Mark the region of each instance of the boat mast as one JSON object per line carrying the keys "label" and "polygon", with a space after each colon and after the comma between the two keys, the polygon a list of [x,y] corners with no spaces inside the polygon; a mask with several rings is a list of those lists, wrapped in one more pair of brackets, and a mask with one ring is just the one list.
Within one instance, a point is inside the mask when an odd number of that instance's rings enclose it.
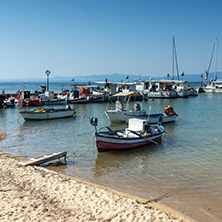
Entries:
{"label": "boat mast", "polygon": [[174,35],[173,37],[173,48],[172,61],[172,80],[174,80]]}
{"label": "boat mast", "polygon": [[212,61],[214,53],[215,47],[215,43],[217,42],[214,42],[214,44],[210,59],[209,65],[207,71],[205,71],[205,84],[207,84],[208,80],[208,76],[209,74]]}
{"label": "boat mast", "polygon": [[218,79],[217,78],[217,43],[218,39],[216,37],[215,51],[215,71],[214,80]]}
{"label": "boat mast", "polygon": [[174,41],[174,52],[176,65],[177,71],[177,77],[179,81],[179,70],[178,66],[177,55],[176,50],[175,39]]}

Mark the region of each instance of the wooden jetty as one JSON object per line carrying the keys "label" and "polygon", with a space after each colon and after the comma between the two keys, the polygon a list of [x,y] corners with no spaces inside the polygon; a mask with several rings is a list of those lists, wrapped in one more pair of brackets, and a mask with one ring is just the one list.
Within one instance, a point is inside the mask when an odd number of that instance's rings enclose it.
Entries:
{"label": "wooden jetty", "polygon": [[66,160],[67,152],[65,151],[66,152],[51,153],[53,154],[45,155],[40,157],[34,158],[32,158],[28,160],[23,162],[19,162],[20,165],[27,166],[39,165],[56,159],[60,159],[60,158],[64,157],[64,161],[66,162]]}

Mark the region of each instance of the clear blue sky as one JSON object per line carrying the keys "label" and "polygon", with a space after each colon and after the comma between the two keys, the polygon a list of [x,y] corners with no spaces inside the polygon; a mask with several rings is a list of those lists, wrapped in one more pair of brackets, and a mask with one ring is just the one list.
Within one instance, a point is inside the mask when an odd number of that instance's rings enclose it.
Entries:
{"label": "clear blue sky", "polygon": [[218,70],[222,71],[222,1],[202,0],[77,0],[0,0],[0,22],[1,26],[0,43],[0,79],[15,78],[37,77],[44,78],[46,69],[51,70],[51,76],[70,76],[119,73],[124,74],[137,74],[153,76],[165,76],[172,71],[172,39],[175,35],[176,47],[180,73],[191,74],[202,73],[208,66],[215,38],[218,38]]}

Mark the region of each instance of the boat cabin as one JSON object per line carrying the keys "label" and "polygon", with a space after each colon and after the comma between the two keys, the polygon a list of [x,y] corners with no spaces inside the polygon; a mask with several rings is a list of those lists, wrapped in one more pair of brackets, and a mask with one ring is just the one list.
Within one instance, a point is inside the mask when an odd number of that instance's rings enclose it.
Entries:
{"label": "boat cabin", "polygon": [[140,92],[138,93],[143,93],[149,90],[149,81],[141,81],[139,82],[135,82],[136,86],[136,91]]}
{"label": "boat cabin", "polygon": [[117,83],[110,82],[104,81],[98,81],[100,82],[95,82],[96,84],[103,85],[104,87],[104,91],[108,92],[110,94],[108,95],[112,95],[116,94],[117,90],[116,92],[117,84]]}
{"label": "boat cabin", "polygon": [[42,100],[51,100],[55,98],[54,93],[54,91],[46,91],[42,94],[39,94],[38,97]]}
{"label": "boat cabin", "polygon": [[123,82],[117,84],[120,86],[117,86],[117,90],[115,91],[120,92],[135,92],[136,90],[136,83],[121,83]]}
{"label": "boat cabin", "polygon": [[149,90],[152,91],[172,91],[174,90],[173,87],[175,81],[173,80],[150,80]]}
{"label": "boat cabin", "polygon": [[133,119],[129,119],[128,124],[128,128],[126,128],[124,133],[123,136],[124,137],[132,138],[136,138],[141,137],[141,136],[144,132],[147,136],[150,132],[150,128],[149,125],[148,120],[139,119],[135,118],[131,118]]}
{"label": "boat cabin", "polygon": [[20,90],[19,97],[19,98],[24,100],[25,99],[30,98],[30,91],[26,91],[22,90],[21,92]]}
{"label": "boat cabin", "polygon": [[129,119],[128,126],[127,130],[136,131],[144,131],[147,126],[149,125],[148,120],[139,119],[135,118],[131,118],[133,119]]}

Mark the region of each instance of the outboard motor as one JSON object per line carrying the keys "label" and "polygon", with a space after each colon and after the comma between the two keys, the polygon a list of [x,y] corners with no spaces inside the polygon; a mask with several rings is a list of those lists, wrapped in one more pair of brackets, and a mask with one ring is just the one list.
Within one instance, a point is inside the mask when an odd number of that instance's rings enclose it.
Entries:
{"label": "outboard motor", "polygon": [[164,108],[164,112],[165,112],[167,116],[176,115],[177,116],[179,115],[175,113],[173,107],[169,105],[168,106]]}

